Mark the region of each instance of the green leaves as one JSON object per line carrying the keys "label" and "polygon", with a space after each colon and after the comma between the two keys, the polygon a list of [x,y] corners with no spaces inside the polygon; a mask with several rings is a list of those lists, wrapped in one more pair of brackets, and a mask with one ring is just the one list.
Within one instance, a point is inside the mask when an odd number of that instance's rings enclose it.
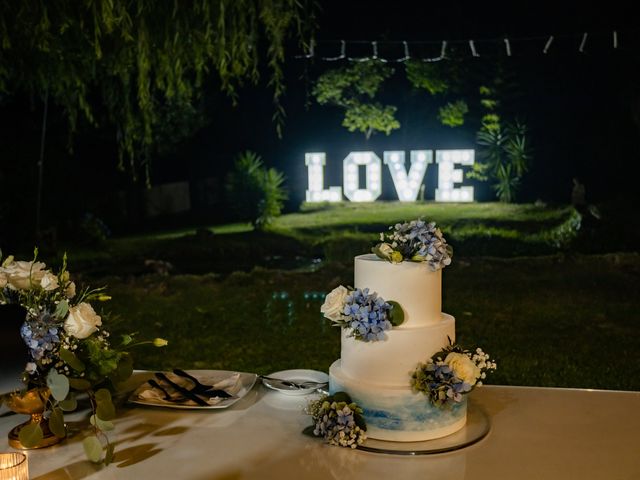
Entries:
{"label": "green leaves", "polygon": [[60,358],[72,368],[77,371],[81,372],[85,370],[85,365],[74,353],[69,350],[65,348],[60,348],[59,353]]}
{"label": "green leaves", "polygon": [[[66,114],[71,135],[82,117],[95,126],[95,107],[104,112],[106,120],[116,127],[121,168],[129,167],[135,180],[154,151],[166,149],[192,133],[205,121],[199,107],[204,83],[210,84],[211,75],[224,93],[235,99],[238,86],[247,81],[254,83],[258,80],[260,56],[265,53],[277,115],[276,124],[280,125],[283,116],[278,101],[284,90],[284,47],[290,31],[302,42],[308,42],[313,25],[313,2],[292,0],[256,2],[252,0],[235,0],[231,2],[196,2],[176,8],[173,2],[133,2],[121,0],[63,2],[50,9],[44,8],[41,0],[0,3],[0,24],[3,28],[0,70],[0,94],[22,94],[36,98],[48,90],[51,101]],[[59,52],[74,52],[68,56]]]}
{"label": "green leaves", "polygon": [[62,409],[57,407],[54,407],[51,412],[49,419],[49,427],[51,431],[55,435],[59,438],[64,438],[66,435],[66,430],[64,422],[64,417]]}
{"label": "green leaves", "polygon": [[367,139],[376,131],[383,132],[388,135],[391,131],[399,128],[400,124],[395,117],[396,107],[391,105],[383,105],[379,102],[372,101],[385,80],[393,74],[394,70],[387,65],[373,60],[365,62],[361,62],[345,67],[329,70],[322,74],[317,80],[312,93],[320,105],[330,104],[345,109],[345,114],[342,125],[352,132],[357,131],[364,133]]}
{"label": "green leaves", "polygon": [[19,440],[25,447],[30,448],[37,446],[41,442],[43,438],[43,432],[41,427],[39,423],[29,423],[20,429],[19,436]]}
{"label": "green leaves", "polygon": [[115,428],[113,422],[100,419],[99,417],[95,415],[91,415],[90,418],[90,423],[97,428],[102,431],[110,431],[114,429]]}
{"label": "green leaves", "polygon": [[394,301],[386,301],[393,307],[390,312],[389,316],[389,320],[393,326],[397,326],[401,325],[404,321],[405,317],[404,312],[402,308],[398,302]]}
{"label": "green leaves", "polygon": [[53,367],[49,372],[46,379],[47,385],[51,391],[52,395],[56,400],[60,401],[64,400],[69,392],[70,384],[69,379],[65,375],[59,374]]}
{"label": "green leaves", "polygon": [[98,463],[101,461],[103,449],[102,445],[99,440],[96,436],[91,436],[83,439],[83,448],[88,459],[94,463]]}
{"label": "green leaves", "polygon": [[69,309],[67,300],[63,300],[58,303],[58,304],[54,313],[54,315],[60,319],[64,319],[67,316]]}
{"label": "green leaves", "polygon": [[91,388],[91,384],[88,380],[80,378],[68,378],[69,384],[70,387],[76,390],[83,391],[85,391]]}
{"label": "green leaves", "polygon": [[115,408],[112,402],[110,391],[104,388],[95,392],[94,397],[97,405],[96,410],[96,414],[100,419],[107,420],[111,420],[115,418]]}
{"label": "green leaves", "polygon": [[77,401],[75,395],[71,392],[65,400],[59,402],[58,404],[60,408],[64,411],[69,411],[67,412],[74,411],[77,407]]}

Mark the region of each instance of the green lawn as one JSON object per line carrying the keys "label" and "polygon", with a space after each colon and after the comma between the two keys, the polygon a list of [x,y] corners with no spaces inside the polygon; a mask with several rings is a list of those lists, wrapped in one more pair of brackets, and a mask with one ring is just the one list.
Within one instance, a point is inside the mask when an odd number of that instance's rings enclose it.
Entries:
{"label": "green lawn", "polygon": [[[638,301],[629,292],[640,291],[640,260],[637,255],[600,255],[569,258],[559,256],[505,260],[480,258],[460,261],[445,270],[443,309],[456,317],[458,341],[469,346],[478,344],[498,359],[499,367],[491,382],[501,384],[640,390],[640,364],[637,360],[638,332]],[[351,284],[353,271],[350,265],[331,264],[315,272],[304,272],[257,269],[250,273],[237,272],[223,279],[213,275],[147,276],[126,281],[116,278],[106,279],[114,298],[110,307],[125,319],[117,327],[120,331],[135,330],[146,336],[164,336],[171,342],[165,351],[150,349],[138,353],[138,366],[149,368],[169,367],[231,369],[262,372],[304,367],[325,370],[339,355],[339,332],[320,317],[319,308],[323,294],[339,284]]]}
{"label": "green lawn", "polygon": [[[438,221],[455,249],[454,262],[444,273],[444,310],[456,316],[458,339],[463,345],[480,345],[500,362],[491,382],[501,384],[640,390],[640,364],[636,359],[640,328],[637,297],[630,292],[640,292],[640,260],[636,252],[582,255],[570,248],[583,237],[571,226],[575,216],[573,209],[517,205],[483,204],[456,205],[383,203],[374,205],[347,204],[280,217],[268,232],[256,232],[243,225],[214,227],[213,232],[189,230],[110,240],[98,250],[70,250],[70,268],[95,285],[107,284],[113,299],[108,308],[116,315],[113,326],[116,332],[138,331],[144,337],[164,336],[171,341],[165,351],[145,347],[136,354],[138,368],[167,367],[233,369],[264,373],[287,368],[311,368],[325,370],[339,355],[339,334],[318,312],[325,293],[339,284],[352,284],[352,256],[368,251],[382,229],[398,221],[422,216]],[[154,275],[144,263],[149,259],[168,260],[175,266],[170,276]]]}

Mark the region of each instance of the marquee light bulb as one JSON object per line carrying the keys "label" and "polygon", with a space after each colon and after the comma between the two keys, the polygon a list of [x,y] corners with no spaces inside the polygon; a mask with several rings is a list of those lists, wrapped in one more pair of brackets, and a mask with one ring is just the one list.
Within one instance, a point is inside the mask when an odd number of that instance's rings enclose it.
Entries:
{"label": "marquee light bulb", "polygon": [[456,164],[468,166],[473,164],[475,160],[474,150],[450,150],[446,151],[436,151],[436,162],[438,165],[438,187],[435,193],[435,201],[473,201],[474,193],[473,187],[468,186],[464,186],[457,188],[453,187],[455,183],[462,183],[464,178],[464,173],[462,169],[456,168]]}
{"label": "marquee light bulb", "polygon": [[305,163],[308,168],[308,184],[309,188],[306,192],[306,202],[320,202],[324,201],[335,202],[341,201],[342,197],[342,188],[337,186],[332,186],[327,189],[323,189],[324,181],[324,167],[326,163],[326,158],[325,153],[307,153],[305,156]]}
{"label": "marquee light bulb", "polygon": [[408,173],[405,166],[405,151],[392,151],[384,152],[384,163],[389,166],[389,169],[399,200],[405,202],[416,201],[419,191],[419,187],[425,175],[428,163],[432,163],[432,152],[427,150],[416,150],[410,152],[410,159],[411,163]]}
{"label": "marquee light bulb", "polygon": [[[344,195],[350,200],[356,202],[370,202],[375,200],[380,196],[381,192],[380,174],[381,162],[380,158],[373,152],[352,152],[343,160],[343,169],[345,178]],[[365,182],[366,188],[363,189],[359,188],[360,182],[360,166],[365,166]],[[347,183],[346,179],[349,172],[353,172],[351,177]]]}

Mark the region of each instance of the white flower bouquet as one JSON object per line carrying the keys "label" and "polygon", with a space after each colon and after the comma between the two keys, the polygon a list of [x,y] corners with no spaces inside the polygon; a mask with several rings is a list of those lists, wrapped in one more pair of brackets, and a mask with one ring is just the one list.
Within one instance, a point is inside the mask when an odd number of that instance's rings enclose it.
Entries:
{"label": "white flower bouquet", "polygon": [[91,301],[103,302],[110,299],[103,288],[93,289],[85,288],[76,293],[76,286],[66,268],[66,254],[60,270],[56,275],[41,262],[37,262],[37,248],[32,261],[17,261],[10,255],[0,264],[0,304],[17,304],[24,308],[26,313],[20,332],[28,350],[29,358],[23,377],[25,391],[46,393],[38,394],[46,412],[43,422],[31,422],[19,431],[19,441],[26,449],[42,445],[43,435],[52,434],[61,439],[66,436],[63,412],[74,410],[77,404],[76,395],[87,394],[93,411],[90,420],[94,432],[83,440],[85,451],[91,461],[110,463],[114,449],[105,432],[113,428],[111,421],[116,415],[111,396],[112,389],[131,375],[133,368],[132,358],[128,350],[131,346],[149,343],[163,347],[167,342],[162,339],[134,343],[132,335],[124,335],[116,342],[112,341],[110,334],[103,324],[103,319],[93,308]]}

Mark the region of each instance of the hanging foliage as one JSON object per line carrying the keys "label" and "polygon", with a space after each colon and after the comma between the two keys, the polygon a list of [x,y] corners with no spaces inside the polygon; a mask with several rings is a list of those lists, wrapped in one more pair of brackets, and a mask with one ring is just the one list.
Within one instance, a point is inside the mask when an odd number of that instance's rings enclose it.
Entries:
{"label": "hanging foliage", "polygon": [[279,131],[284,117],[279,101],[285,90],[282,67],[285,55],[285,41],[292,33],[303,43],[310,35],[312,9],[305,0],[198,0],[194,2],[131,0],[23,0],[0,3],[0,94],[26,93],[36,98],[48,92],[50,101],[61,107],[68,120],[70,136],[76,131],[80,117],[95,125],[108,122],[116,126],[120,156],[119,167],[125,169],[125,159],[134,178],[141,171],[148,171],[148,159],[163,139],[188,134],[190,124],[198,125],[196,106],[204,85],[216,78],[221,90],[235,100],[240,86],[245,82],[256,83],[259,78],[259,52],[265,51],[275,106],[275,121]]}
{"label": "hanging foliage", "polygon": [[347,128],[350,132],[357,131],[364,133],[367,140],[376,131],[389,135],[392,130],[400,128],[400,124],[395,117],[396,107],[391,105],[385,105],[373,100],[384,81],[393,74],[393,68],[374,60],[355,63],[350,66],[329,70],[320,75],[314,86],[312,93],[318,103],[322,105],[328,104],[344,108],[345,114],[342,125]]}

